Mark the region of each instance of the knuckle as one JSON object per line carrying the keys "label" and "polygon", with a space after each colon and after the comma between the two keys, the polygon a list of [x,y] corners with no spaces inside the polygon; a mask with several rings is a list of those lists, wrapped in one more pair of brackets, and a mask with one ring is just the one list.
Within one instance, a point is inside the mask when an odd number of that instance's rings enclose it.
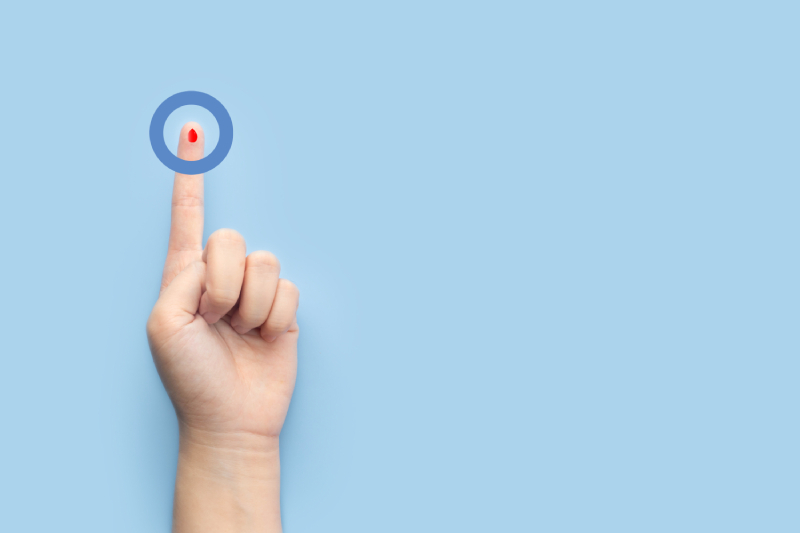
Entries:
{"label": "knuckle", "polygon": [[297,286],[292,282],[288,280],[284,279],[279,279],[279,290],[289,296],[295,297],[299,297],[299,290]]}
{"label": "knuckle", "polygon": [[282,317],[274,320],[272,318],[267,322],[266,327],[267,332],[273,335],[277,335],[287,331],[291,324],[291,321]]}
{"label": "knuckle", "polygon": [[247,259],[247,268],[260,268],[273,271],[280,271],[280,263],[277,257],[273,253],[266,251],[255,251],[250,254]]}
{"label": "knuckle", "polygon": [[217,306],[232,307],[237,301],[239,297],[239,292],[234,290],[208,287],[206,291],[210,302],[212,305]]}
{"label": "knuckle", "polygon": [[184,193],[178,195],[173,198],[172,203],[172,207],[203,207],[204,203],[202,194]]}
{"label": "knuckle", "polygon": [[266,326],[268,332],[275,334],[279,334],[287,330],[291,325],[294,318],[294,313],[290,312],[287,310],[282,310],[280,311],[271,313],[267,321]]}
{"label": "knuckle", "polygon": [[243,324],[250,326],[256,325],[260,324],[259,318],[256,314],[251,311],[242,311],[240,308],[239,312],[239,316]]}
{"label": "knuckle", "polygon": [[216,231],[209,237],[209,241],[216,242],[230,242],[238,244],[244,244],[244,239],[242,235],[235,230],[226,228],[224,229],[220,229]]}
{"label": "knuckle", "polygon": [[238,312],[241,319],[244,323],[254,325],[259,325],[266,321],[268,309],[267,311],[256,309],[248,305],[240,305]]}

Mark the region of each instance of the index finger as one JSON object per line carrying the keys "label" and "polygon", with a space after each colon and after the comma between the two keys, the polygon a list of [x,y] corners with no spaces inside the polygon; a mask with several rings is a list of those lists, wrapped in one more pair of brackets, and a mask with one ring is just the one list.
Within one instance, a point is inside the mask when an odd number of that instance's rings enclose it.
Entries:
{"label": "index finger", "polygon": [[[175,173],[171,213],[171,223],[167,257],[162,280],[162,288],[167,286],[176,275],[191,262],[199,259],[202,249],[202,242],[204,215],[204,197],[203,174],[191,175]],[[195,122],[189,122],[181,129],[177,153],[179,158],[189,161],[195,161],[201,159],[204,153],[204,133],[201,126]]]}

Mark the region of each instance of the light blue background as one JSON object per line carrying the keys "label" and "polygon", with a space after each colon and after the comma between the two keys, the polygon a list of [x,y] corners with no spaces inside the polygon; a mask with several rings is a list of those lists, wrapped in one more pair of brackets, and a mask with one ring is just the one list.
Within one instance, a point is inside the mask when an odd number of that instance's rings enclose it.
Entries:
{"label": "light blue background", "polygon": [[800,531],[798,275],[799,18],[797,2],[607,2],[413,1],[386,3],[347,0],[339,2],[62,2],[5,4],[0,17],[0,154],[2,158],[2,369],[0,373],[0,531],[168,532],[177,447],[176,420],[150,358],[143,327],[158,290],[166,245],[172,175],[153,155],[147,138],[151,114],[167,96],[195,89],[217,97],[232,115],[236,135],[229,157],[207,176],[206,235],[220,227],[236,228],[254,249],[270,249],[302,291],[299,380],[282,439],[282,506],[286,532],[532,531],[553,532]]}

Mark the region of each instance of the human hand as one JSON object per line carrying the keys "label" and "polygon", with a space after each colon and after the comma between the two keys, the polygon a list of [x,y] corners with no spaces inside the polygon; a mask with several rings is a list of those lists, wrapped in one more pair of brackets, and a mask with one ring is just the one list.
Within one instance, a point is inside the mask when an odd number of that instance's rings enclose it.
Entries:
{"label": "human hand", "polygon": [[[265,520],[280,530],[279,487],[278,439],[295,385],[298,330],[296,314],[300,294],[294,284],[279,277],[280,265],[274,255],[260,250],[247,255],[243,236],[230,229],[218,230],[209,237],[206,248],[202,248],[203,220],[203,175],[176,174],[172,202],[172,218],[168,250],[160,294],[147,323],[148,339],[158,372],[176,410],[180,429],[180,452],[174,516],[174,531],[248,531],[247,524],[263,532]],[[177,156],[189,161],[203,158],[204,134],[198,123],[187,123],[181,132]],[[260,517],[230,516],[242,510],[252,498]],[[267,497],[272,503],[256,503]],[[238,528],[229,525],[233,522],[243,524]]]}

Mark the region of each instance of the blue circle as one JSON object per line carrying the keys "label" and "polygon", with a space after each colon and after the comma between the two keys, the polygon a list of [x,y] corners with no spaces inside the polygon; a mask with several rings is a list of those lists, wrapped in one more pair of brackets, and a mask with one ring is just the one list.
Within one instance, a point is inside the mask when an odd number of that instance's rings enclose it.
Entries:
{"label": "blue circle", "polygon": [[[152,117],[149,133],[152,149],[160,161],[167,167],[176,172],[188,175],[202,174],[214,168],[222,162],[227,155],[232,145],[233,137],[233,128],[231,118],[224,106],[217,100],[208,94],[196,91],[184,91],[171,96],[161,103]],[[185,105],[198,105],[208,110],[215,118],[219,127],[219,137],[216,147],[208,156],[196,161],[187,161],[177,157],[168,148],[165,142],[163,132],[166,121],[170,114],[175,110]]]}

